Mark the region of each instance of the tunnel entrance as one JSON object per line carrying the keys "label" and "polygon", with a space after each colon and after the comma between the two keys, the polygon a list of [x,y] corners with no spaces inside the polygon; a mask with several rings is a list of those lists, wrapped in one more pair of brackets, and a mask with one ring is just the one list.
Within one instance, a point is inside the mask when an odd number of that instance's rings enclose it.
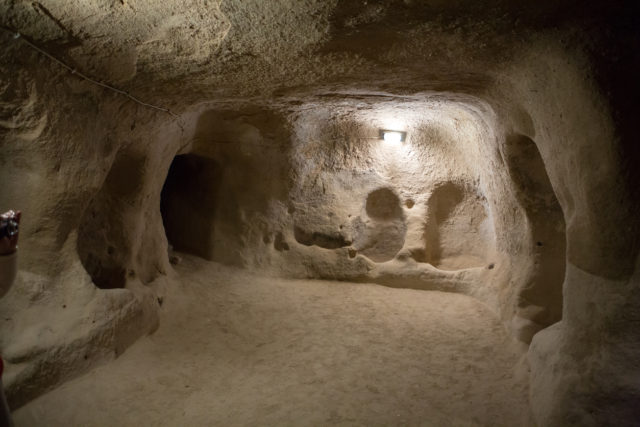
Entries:
{"label": "tunnel entrance", "polygon": [[212,259],[213,255],[215,231],[216,203],[221,175],[221,167],[217,162],[211,159],[193,154],[184,154],[175,157],[169,169],[167,177],[161,193],[161,213],[164,227],[169,244],[175,249],[208,259]]}
{"label": "tunnel entrance", "polygon": [[564,280],[566,263],[566,227],[563,213],[548,176],[540,153],[534,141],[525,135],[513,134],[508,135],[503,150],[503,156],[513,183],[516,197],[526,215],[532,245],[531,254],[534,260],[534,267],[517,301],[516,329],[521,329],[517,334],[527,343],[537,331],[561,320],[563,300],[562,289]]}

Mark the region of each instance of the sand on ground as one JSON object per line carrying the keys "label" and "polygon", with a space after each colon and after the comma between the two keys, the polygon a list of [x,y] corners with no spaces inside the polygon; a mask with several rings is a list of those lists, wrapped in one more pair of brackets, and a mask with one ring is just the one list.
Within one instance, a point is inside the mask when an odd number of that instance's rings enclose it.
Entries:
{"label": "sand on ground", "polygon": [[475,299],[460,294],[387,288],[379,285],[311,280],[289,280],[264,277],[185,255],[162,303],[161,326],[155,333],[138,341],[119,358],[57,388],[14,412],[16,426],[34,426],[267,425],[336,425],[517,426],[529,424],[526,376],[513,374],[522,354],[513,344],[495,314]]}

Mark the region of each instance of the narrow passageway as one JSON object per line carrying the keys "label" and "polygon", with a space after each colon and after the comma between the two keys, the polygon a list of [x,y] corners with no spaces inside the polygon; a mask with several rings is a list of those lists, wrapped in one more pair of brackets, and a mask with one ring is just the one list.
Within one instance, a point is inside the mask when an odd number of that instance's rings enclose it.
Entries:
{"label": "narrow passageway", "polygon": [[267,278],[184,254],[162,300],[160,330],[138,341],[120,357],[32,401],[14,414],[17,426],[40,425],[58,426],[157,425],[434,425],[529,425],[526,375],[519,379],[514,373],[522,355],[494,313],[473,298],[458,294],[390,288],[372,284]]}

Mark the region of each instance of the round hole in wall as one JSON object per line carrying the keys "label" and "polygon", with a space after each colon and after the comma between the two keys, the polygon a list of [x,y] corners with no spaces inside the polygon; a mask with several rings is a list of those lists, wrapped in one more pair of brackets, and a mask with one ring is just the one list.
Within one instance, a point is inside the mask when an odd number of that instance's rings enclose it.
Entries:
{"label": "round hole in wall", "polygon": [[367,198],[366,203],[366,211],[369,217],[379,220],[390,220],[397,219],[402,217],[402,211],[400,201],[397,195],[389,188],[380,188],[370,193]]}

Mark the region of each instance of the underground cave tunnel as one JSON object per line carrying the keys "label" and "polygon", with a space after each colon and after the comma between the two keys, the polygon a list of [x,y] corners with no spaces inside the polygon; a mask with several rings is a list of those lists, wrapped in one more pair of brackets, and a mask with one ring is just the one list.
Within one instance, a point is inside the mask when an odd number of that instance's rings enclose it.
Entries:
{"label": "underground cave tunnel", "polygon": [[4,363],[3,386],[16,425],[377,425],[634,426],[640,418],[638,307],[640,303],[640,206],[636,133],[639,24],[630,1],[557,2],[392,0],[219,1],[109,2],[61,1],[0,3],[0,176],[0,208],[22,210],[19,251],[0,259],[0,271],[17,259],[17,278],[1,301],[0,354]]}

